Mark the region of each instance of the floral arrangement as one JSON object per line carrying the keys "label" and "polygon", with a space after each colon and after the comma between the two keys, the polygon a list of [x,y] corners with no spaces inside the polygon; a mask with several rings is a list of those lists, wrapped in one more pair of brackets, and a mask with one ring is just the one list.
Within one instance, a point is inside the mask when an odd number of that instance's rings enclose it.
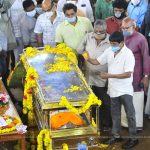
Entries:
{"label": "floral arrangement", "polygon": [[44,140],[44,145],[46,150],[52,150],[52,140],[50,136],[50,131],[46,129],[42,129],[44,130],[41,130],[37,138],[37,144],[38,142],[37,150],[43,150],[43,142]]}
{"label": "floral arrangement", "polygon": [[6,93],[0,93],[0,105],[4,105],[8,104],[9,100],[8,101],[9,97]]}
{"label": "floral arrangement", "polygon": [[4,92],[5,93],[0,93],[0,115],[3,115],[5,113],[8,108],[9,100],[9,96]]}
{"label": "floral arrangement", "polygon": [[79,86],[70,85],[72,86],[68,89],[63,91],[65,92],[63,93],[70,93],[78,91],[82,91],[82,88]]}
{"label": "floral arrangement", "polygon": [[25,82],[24,91],[23,106],[23,113],[26,114],[28,113],[28,119],[31,124],[32,126],[33,124],[33,111],[32,96],[32,88],[36,87],[36,79],[38,79],[38,75],[36,71],[33,67],[30,67],[27,72]]}
{"label": "floral arrangement", "polygon": [[60,72],[68,72],[74,69],[71,67],[72,63],[68,61],[60,61],[54,64],[47,64],[46,63],[45,68],[47,68],[47,72],[46,70],[47,73]]}
{"label": "floral arrangement", "polygon": [[38,54],[38,50],[34,47],[28,47],[27,49],[26,47],[26,52],[25,53],[27,57],[32,57]]}
{"label": "floral arrangement", "polygon": [[62,95],[61,100],[59,104],[61,106],[65,106],[69,111],[74,113],[77,114],[85,113],[91,106],[92,105],[96,105],[96,104],[100,106],[101,105],[101,101],[99,100],[98,99],[95,95],[91,93],[91,95],[90,93],[88,99],[87,103],[82,106],[83,107],[77,108],[71,105],[65,96],[63,96]]}
{"label": "floral arrangement", "polygon": [[6,116],[2,116],[2,118],[6,121],[7,125],[5,126],[0,127],[0,134],[7,133],[11,132],[16,130],[16,126],[20,126],[21,124],[21,120],[18,118],[17,118],[10,116],[4,115]]}

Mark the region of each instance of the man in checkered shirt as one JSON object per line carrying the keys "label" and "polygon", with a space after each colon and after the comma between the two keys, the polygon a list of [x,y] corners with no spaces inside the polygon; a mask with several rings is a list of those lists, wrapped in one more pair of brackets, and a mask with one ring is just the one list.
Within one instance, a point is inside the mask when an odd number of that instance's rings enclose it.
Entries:
{"label": "man in checkered shirt", "polygon": [[37,37],[38,46],[51,45],[53,47],[57,46],[56,45],[55,40],[55,32],[57,27],[60,23],[64,21],[64,14],[62,12],[58,12],[57,10],[57,6],[58,0],[53,0],[50,7],[52,8],[47,8],[47,11],[39,16],[36,23],[34,31],[36,33]]}

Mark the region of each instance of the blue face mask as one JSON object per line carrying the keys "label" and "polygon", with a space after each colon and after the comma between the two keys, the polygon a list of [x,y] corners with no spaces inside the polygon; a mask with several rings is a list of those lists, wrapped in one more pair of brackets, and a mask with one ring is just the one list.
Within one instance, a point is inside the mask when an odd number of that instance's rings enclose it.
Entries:
{"label": "blue face mask", "polygon": [[65,21],[66,20],[71,23],[76,21],[76,17],[68,18],[70,17],[65,17]]}
{"label": "blue face mask", "polygon": [[120,47],[118,46],[116,47],[112,47],[112,51],[115,52],[119,51],[120,49]]}
{"label": "blue face mask", "polygon": [[132,33],[127,31],[123,31],[123,35],[126,37],[132,35]]}

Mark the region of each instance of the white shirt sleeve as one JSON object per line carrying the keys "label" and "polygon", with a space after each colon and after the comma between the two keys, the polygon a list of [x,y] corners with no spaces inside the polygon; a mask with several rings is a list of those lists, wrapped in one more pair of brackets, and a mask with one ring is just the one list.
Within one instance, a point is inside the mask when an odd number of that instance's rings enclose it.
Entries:
{"label": "white shirt sleeve", "polygon": [[38,34],[39,33],[43,33],[43,32],[41,24],[41,19],[43,19],[39,16],[37,20],[35,25],[34,32]]}
{"label": "white shirt sleeve", "polygon": [[108,58],[110,52],[110,48],[109,48],[105,50],[103,54],[98,57],[97,60],[101,65],[107,64],[108,63],[107,59],[108,61],[107,57]]}
{"label": "white shirt sleeve", "polygon": [[124,68],[125,72],[134,72],[135,60],[134,56],[131,50],[127,50],[129,51],[125,61]]}

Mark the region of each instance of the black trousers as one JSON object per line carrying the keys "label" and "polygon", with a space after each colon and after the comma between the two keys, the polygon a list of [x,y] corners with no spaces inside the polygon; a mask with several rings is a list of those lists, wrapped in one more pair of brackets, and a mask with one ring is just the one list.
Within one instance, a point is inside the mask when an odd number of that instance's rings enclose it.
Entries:
{"label": "black trousers", "polygon": [[[102,87],[92,86],[92,89],[94,93],[102,102],[102,104],[99,109],[99,123],[100,123],[99,125],[101,130],[103,130],[104,127],[110,127],[112,126],[111,111],[111,101],[109,95],[107,93],[107,89],[106,87]],[[92,110],[92,116],[95,117],[96,113],[96,108],[93,107]]]}

